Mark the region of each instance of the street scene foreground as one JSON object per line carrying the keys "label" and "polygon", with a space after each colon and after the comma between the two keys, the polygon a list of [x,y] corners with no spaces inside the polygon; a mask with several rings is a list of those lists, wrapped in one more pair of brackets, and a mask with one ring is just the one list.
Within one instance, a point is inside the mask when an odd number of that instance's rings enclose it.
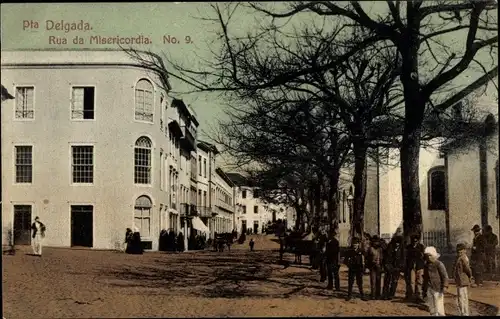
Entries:
{"label": "street scene foreground", "polygon": [[[165,253],[153,252],[142,255],[132,255],[114,251],[104,251],[81,249],[45,248],[43,257],[31,256],[31,247],[18,247],[16,255],[3,255],[3,305],[5,318],[136,317],[208,317],[273,316],[295,317],[300,316],[386,316],[395,315],[408,316],[429,314],[425,306],[404,303],[404,282],[400,281],[396,298],[391,301],[377,300],[363,301],[356,297],[350,301],[345,301],[347,286],[347,269],[341,268],[341,292],[325,290],[325,283],[319,282],[319,273],[308,266],[293,264],[293,255],[285,253],[285,259],[290,263],[279,264],[278,244],[272,241],[273,236],[254,236],[256,251],[249,251],[248,244],[236,245],[223,252],[204,251],[181,253]],[[495,282],[485,282],[485,287],[470,289],[471,315],[496,315],[498,310],[493,300],[500,300],[500,286]],[[457,315],[455,286],[451,285],[445,297],[445,308],[447,315]],[[368,289],[370,280],[365,276],[364,285]],[[302,263],[308,263],[305,257]]]}

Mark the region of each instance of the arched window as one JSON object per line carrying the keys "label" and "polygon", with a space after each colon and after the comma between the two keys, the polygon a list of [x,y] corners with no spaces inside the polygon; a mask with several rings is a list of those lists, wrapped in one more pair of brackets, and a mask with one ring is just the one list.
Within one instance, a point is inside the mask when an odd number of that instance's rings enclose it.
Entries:
{"label": "arched window", "polygon": [[135,119],[140,121],[153,122],[154,105],[153,90],[153,85],[148,79],[142,79],[137,82],[135,90]]}
{"label": "arched window", "polygon": [[442,165],[437,167],[431,168],[428,172],[428,210],[442,210],[446,209],[446,194],[445,169]]}
{"label": "arched window", "polygon": [[140,230],[141,237],[150,237],[151,233],[151,215],[152,203],[151,199],[147,196],[144,195],[137,198],[135,204],[134,222],[134,226]]}
{"label": "arched window", "polygon": [[135,160],[134,165],[134,180],[136,184],[151,184],[151,153],[152,143],[149,138],[143,136],[138,139],[135,144],[134,157]]}

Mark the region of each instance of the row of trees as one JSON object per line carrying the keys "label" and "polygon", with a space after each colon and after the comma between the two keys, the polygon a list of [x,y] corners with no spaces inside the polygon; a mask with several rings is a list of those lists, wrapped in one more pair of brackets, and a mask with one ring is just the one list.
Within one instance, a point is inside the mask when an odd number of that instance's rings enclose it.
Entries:
{"label": "row of trees", "polygon": [[[311,1],[285,4],[281,10],[269,9],[270,4],[213,4],[214,21],[218,26],[217,36],[221,45],[212,51],[212,57],[202,69],[187,67],[178,61],[167,59],[168,69],[158,55],[127,49],[130,55],[157,72],[177,78],[189,84],[195,92],[216,92],[227,105],[228,117],[221,120],[211,136],[240,168],[246,170],[268,200],[295,206],[299,227],[305,219],[314,224],[318,224],[326,202],[328,223],[335,228],[338,222],[339,186],[344,168],[353,169],[354,198],[353,233],[362,234],[366,189],[367,161],[385,162],[383,149],[398,149],[400,158],[403,204],[403,226],[405,235],[421,233],[422,227],[419,181],[419,154],[421,146],[429,146],[436,138],[474,140],[485,133],[476,127],[477,113],[470,99],[472,93],[495,81],[498,74],[496,1],[429,1],[386,1],[373,18],[360,2]],[[260,14],[262,21],[243,36],[232,31],[238,22],[235,14]],[[457,85],[467,75],[476,78],[466,86]],[[464,37],[463,43],[455,41],[460,35]]]}

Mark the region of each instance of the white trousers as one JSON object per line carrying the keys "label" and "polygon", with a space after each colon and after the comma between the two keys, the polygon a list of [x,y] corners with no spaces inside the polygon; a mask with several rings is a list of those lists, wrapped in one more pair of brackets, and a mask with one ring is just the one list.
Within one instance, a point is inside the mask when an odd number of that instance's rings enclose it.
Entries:
{"label": "white trousers", "polygon": [[41,235],[37,234],[33,239],[32,243],[33,245],[33,251],[35,255],[42,255],[42,242],[43,238]]}
{"label": "white trousers", "polygon": [[432,316],[445,316],[444,301],[444,293],[435,291],[430,288],[428,288],[427,293],[427,301],[431,317]]}
{"label": "white trousers", "polygon": [[457,303],[460,317],[461,316],[470,316],[469,309],[469,304],[468,287],[464,286],[466,287],[457,287]]}

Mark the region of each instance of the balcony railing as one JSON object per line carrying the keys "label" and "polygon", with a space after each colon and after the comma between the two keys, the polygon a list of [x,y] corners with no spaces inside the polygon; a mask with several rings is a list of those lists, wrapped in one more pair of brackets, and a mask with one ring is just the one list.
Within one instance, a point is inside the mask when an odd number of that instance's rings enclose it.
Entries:
{"label": "balcony railing", "polygon": [[232,212],[234,213],[235,209],[233,206],[226,203],[222,201],[218,201],[216,205],[217,206],[222,209],[227,211]]}
{"label": "balcony railing", "polygon": [[197,212],[199,217],[208,217],[206,218],[212,217],[212,211],[211,207],[207,207],[199,206],[197,208]]}

